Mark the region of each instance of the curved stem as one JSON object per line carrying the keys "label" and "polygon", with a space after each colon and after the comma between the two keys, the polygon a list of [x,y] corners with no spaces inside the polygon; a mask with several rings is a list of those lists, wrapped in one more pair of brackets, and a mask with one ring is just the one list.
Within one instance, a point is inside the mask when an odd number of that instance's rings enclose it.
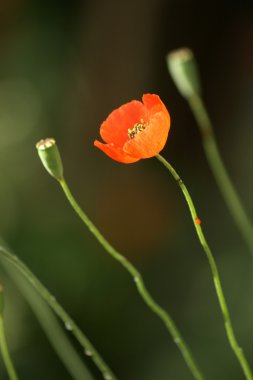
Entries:
{"label": "curved stem", "polygon": [[163,322],[173,338],[180,351],[194,378],[198,380],[203,380],[204,378],[195,361],[191,353],[174,322],[170,316],[162,307],[157,304],[148,291],[140,273],[133,265],[133,264],[117,251],[114,248],[104,237],[78,205],[70,191],[64,179],[59,181],[59,182],[69,202],[77,214],[95,237],[110,255],[126,269],[134,279],[137,289],[144,301],[148,306]]}
{"label": "curved stem", "polygon": [[[2,260],[2,264],[8,275],[16,285],[30,306],[33,311],[53,348],[67,370],[74,380],[92,380],[93,378],[80,357],[69,338],[66,334],[56,315],[47,303],[39,296],[37,290],[30,286],[30,285],[24,276],[12,265],[4,260]],[[0,236],[0,245],[3,245],[10,253],[11,251],[8,246]]]}
{"label": "curved stem", "polygon": [[88,339],[72,319],[63,308],[57,301],[56,299],[46,288],[24,263],[16,256],[12,254],[5,248],[0,246],[0,256],[5,260],[15,266],[25,277],[28,281],[37,291],[41,296],[50,306],[58,316],[63,322],[67,330],[71,331],[81,345],[84,349],[86,354],[91,357],[92,360],[103,375],[105,380],[116,380],[116,377],[110,369],[96,350]]}
{"label": "curved stem", "polygon": [[14,366],[12,362],[7,343],[5,333],[4,324],[3,315],[4,314],[0,313],[0,347],[4,363],[10,380],[18,380],[18,379]]}
{"label": "curved stem", "polygon": [[197,95],[193,95],[188,100],[191,109],[195,117],[202,137],[203,146],[206,154],[207,159],[217,183],[229,210],[237,226],[244,238],[252,254],[253,254],[253,226],[230,179],[218,149],[213,130],[212,124],[201,97]]}
{"label": "curved stem", "polygon": [[28,282],[21,273],[8,262],[4,261],[3,264],[9,276],[12,277],[19,290],[26,299],[38,320],[48,339],[58,356],[69,373],[72,379],[77,380],[94,380],[94,378],[86,367],[84,362],[72,345],[57,317],[53,311],[44,300],[40,296],[36,290]]}
{"label": "curved stem", "polygon": [[217,295],[223,317],[226,331],[227,335],[230,345],[236,356],[247,380],[252,380],[253,376],[250,368],[246,358],[244,354],[235,337],[232,325],[230,316],[221,284],[217,267],[214,258],[205,238],[196,210],[191,197],[187,189],[182,180],[170,163],[164,159],[161,155],[156,155],[157,159],[168,169],[178,184],[185,198],[189,208],[196,231],[200,242],[205,252],[210,265]]}

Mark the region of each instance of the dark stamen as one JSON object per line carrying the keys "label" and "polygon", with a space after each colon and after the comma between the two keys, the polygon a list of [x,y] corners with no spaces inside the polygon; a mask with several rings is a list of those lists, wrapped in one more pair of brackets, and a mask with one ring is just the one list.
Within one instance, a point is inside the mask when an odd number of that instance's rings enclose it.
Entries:
{"label": "dark stamen", "polygon": [[140,123],[136,123],[133,128],[134,129],[128,129],[128,135],[130,139],[132,139],[136,136],[135,135],[141,132],[146,128],[146,124],[144,120],[142,119],[140,119]]}

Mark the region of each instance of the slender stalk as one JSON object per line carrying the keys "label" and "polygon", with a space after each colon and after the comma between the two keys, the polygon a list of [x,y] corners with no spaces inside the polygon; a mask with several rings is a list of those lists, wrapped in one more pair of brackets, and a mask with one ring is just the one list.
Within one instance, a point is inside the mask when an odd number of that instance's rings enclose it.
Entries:
{"label": "slender stalk", "polygon": [[248,247],[253,255],[253,226],[231,181],[224,164],[217,146],[212,124],[203,101],[199,95],[195,94],[188,98],[188,102],[197,122],[202,138],[203,145],[207,159],[217,183],[229,210]]}
{"label": "slender stalk", "polygon": [[67,330],[71,331],[81,345],[84,349],[87,356],[90,356],[92,360],[97,367],[101,372],[105,380],[116,380],[116,377],[107,365],[91,343],[69,315],[57,301],[56,299],[46,288],[39,280],[23,262],[16,256],[12,254],[5,248],[0,246],[0,257],[15,266],[24,276],[28,281],[37,291],[40,295],[50,306],[58,316],[63,322]]}
{"label": "slender stalk", "polygon": [[214,283],[223,318],[228,339],[229,343],[237,358],[247,380],[253,380],[253,375],[250,368],[242,349],[239,345],[235,337],[228,308],[226,302],[224,294],[222,288],[218,271],[214,258],[205,238],[196,210],[191,197],[185,185],[182,180],[178,174],[168,161],[167,161],[160,155],[156,155],[157,158],[169,171],[178,184],[185,198],[189,208],[196,231],[200,242],[204,250],[211,268]]}
{"label": "slender stalk", "polygon": [[18,287],[19,291],[21,291],[33,311],[52,346],[73,380],[94,380],[94,378],[86,367],[84,362],[74,348],[64,330],[57,317],[53,311],[37,292],[24,277],[23,274],[19,273],[16,268],[12,266],[9,262],[3,261],[3,264],[7,272],[13,279]]}
{"label": "slender stalk", "polygon": [[[24,277],[13,265],[5,260],[2,260],[2,264],[9,277],[11,278],[27,301],[37,318],[48,339],[56,353],[71,376],[75,380],[92,380],[93,378],[86,367],[83,361],[78,354],[67,336],[54,312],[46,302],[39,296],[37,292]],[[5,246],[10,253],[11,251],[0,236],[0,245]]]}
{"label": "slender stalk", "polygon": [[18,377],[13,364],[8,347],[6,338],[5,333],[4,323],[3,314],[4,313],[0,312],[0,347],[3,360],[4,364],[10,380],[18,380]]}
{"label": "slender stalk", "polygon": [[79,206],[70,191],[64,179],[60,179],[59,182],[69,202],[77,214],[95,237],[108,253],[126,269],[130,274],[132,276],[140,295],[149,308],[162,320],[180,351],[194,378],[198,380],[203,380],[204,378],[183,338],[171,317],[162,307],[157,304],[148,291],[146,287],[139,271],[135,268],[133,264],[117,251],[103,236]]}

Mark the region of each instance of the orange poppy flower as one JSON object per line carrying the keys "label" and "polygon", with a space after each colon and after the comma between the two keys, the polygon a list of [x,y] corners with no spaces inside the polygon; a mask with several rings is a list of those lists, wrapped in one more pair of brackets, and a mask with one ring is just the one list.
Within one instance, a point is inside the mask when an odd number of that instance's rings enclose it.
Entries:
{"label": "orange poppy flower", "polygon": [[145,94],[142,98],[143,102],[134,100],[125,104],[113,111],[103,123],[100,128],[100,134],[105,143],[95,140],[94,145],[100,149],[110,157],[115,160],[124,163],[133,163],[141,159],[153,157],[159,153],[165,145],[170,127],[170,116],[165,106],[158,95],[150,94]]}

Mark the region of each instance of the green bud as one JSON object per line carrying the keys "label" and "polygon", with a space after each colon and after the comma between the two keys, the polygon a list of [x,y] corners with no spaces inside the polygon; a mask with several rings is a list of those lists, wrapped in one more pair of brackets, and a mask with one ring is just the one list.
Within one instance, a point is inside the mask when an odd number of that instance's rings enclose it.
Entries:
{"label": "green bud", "polygon": [[193,53],[190,49],[186,48],[180,48],[182,49],[175,50],[169,53],[166,58],[167,62],[167,66],[171,76],[181,95],[187,99],[193,95],[201,95],[201,88],[199,74],[196,60]]}
{"label": "green bud", "polygon": [[0,315],[3,315],[4,307],[4,289],[2,284],[0,284]]}
{"label": "green bud", "polygon": [[48,138],[44,140],[40,140],[36,145],[37,151],[42,163],[45,168],[49,173],[52,176],[59,181],[63,179],[63,167],[61,158],[56,142],[53,138]]}

